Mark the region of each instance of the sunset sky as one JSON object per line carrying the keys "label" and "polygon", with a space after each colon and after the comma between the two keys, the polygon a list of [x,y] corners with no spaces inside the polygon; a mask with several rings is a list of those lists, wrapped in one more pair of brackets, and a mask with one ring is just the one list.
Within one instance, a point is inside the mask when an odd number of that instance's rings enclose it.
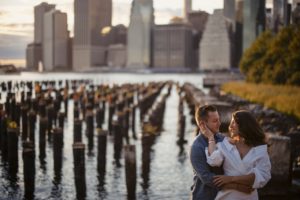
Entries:
{"label": "sunset sky", "polygon": [[[34,6],[40,4],[43,0],[0,0],[0,63],[4,64],[9,59],[20,59],[14,63],[20,66],[19,62],[24,63],[25,55],[25,49],[27,44],[33,42],[33,18],[34,20],[33,12]],[[155,24],[166,24],[174,16],[183,16],[183,4],[184,0],[154,0],[155,16]],[[132,0],[113,0],[113,25],[120,24],[129,25],[130,8]],[[74,0],[48,0],[47,3],[56,4],[56,8],[68,14],[68,28],[71,32],[71,36],[73,33],[73,25],[74,19],[73,8]],[[211,0],[207,1],[203,0],[194,0],[193,5],[193,10],[204,10],[212,14],[214,8],[223,8],[223,0]]]}

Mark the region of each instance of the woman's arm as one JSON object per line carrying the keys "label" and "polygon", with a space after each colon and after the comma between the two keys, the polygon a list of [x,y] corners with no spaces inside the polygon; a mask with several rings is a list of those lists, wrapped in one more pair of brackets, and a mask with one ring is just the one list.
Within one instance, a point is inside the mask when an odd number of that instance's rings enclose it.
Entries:
{"label": "woman's arm", "polygon": [[255,175],[254,173],[250,173],[252,174],[237,176],[230,176],[220,175],[214,176],[213,182],[216,186],[221,187],[225,184],[231,183],[235,183],[245,185],[251,187],[252,187],[253,184],[255,180]]}
{"label": "woman's arm", "polygon": [[260,152],[259,152],[261,156],[256,162],[256,164],[252,171],[255,175],[255,180],[252,187],[255,188],[261,188],[267,184],[267,183],[271,178],[271,165],[269,156],[267,151],[267,147],[265,146],[260,148]]}

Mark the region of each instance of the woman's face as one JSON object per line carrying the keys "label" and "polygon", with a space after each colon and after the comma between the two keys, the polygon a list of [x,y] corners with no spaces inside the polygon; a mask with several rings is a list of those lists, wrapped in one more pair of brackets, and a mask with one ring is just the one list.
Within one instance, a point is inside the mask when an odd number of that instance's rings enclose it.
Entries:
{"label": "woman's face", "polygon": [[232,116],[232,118],[229,126],[229,130],[231,137],[233,137],[238,136],[239,130],[238,125],[234,119]]}

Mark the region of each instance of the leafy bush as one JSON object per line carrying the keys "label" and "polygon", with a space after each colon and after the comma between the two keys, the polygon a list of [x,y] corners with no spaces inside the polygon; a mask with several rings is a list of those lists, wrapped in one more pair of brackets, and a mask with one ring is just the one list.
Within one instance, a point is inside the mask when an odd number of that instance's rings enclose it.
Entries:
{"label": "leafy bush", "polygon": [[240,65],[240,71],[246,75],[246,80],[250,82],[258,83],[279,84],[283,84],[300,85],[300,80],[299,76],[300,68],[300,27],[295,25],[293,26],[289,26],[282,29],[280,31],[277,35],[273,36],[271,32],[267,31],[261,34],[245,52],[241,60]]}
{"label": "leafy bush", "polygon": [[255,102],[284,113],[295,116],[300,120],[300,87],[295,86],[283,85],[258,84],[242,82],[230,82],[222,85],[222,89],[224,92],[232,94],[253,102]]}

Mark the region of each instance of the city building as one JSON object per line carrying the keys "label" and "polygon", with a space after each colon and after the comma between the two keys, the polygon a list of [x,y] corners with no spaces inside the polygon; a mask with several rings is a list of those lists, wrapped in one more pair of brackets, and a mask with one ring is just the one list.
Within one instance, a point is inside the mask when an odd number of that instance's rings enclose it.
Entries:
{"label": "city building", "polygon": [[126,65],[126,47],[124,44],[120,43],[116,44],[113,44],[109,45],[108,50],[107,63],[109,67],[113,67],[124,68]]}
{"label": "city building", "polygon": [[34,7],[34,40],[32,44],[27,45],[26,52],[26,65],[29,70],[38,70],[38,67],[39,63],[43,63],[43,46],[44,26],[44,14],[49,11],[55,8],[55,5],[44,2]]}
{"label": "city building", "polygon": [[[207,12],[203,11],[193,11],[188,13],[188,22],[191,23],[192,27],[196,30],[199,35],[199,37],[200,39],[205,28],[206,24],[209,14]],[[197,45],[199,44],[198,42]]]}
{"label": "city building", "polygon": [[111,26],[112,14],[112,0],[74,0],[74,27],[73,50],[73,69],[76,71],[81,71],[88,70],[94,67],[106,65],[106,58],[107,44],[105,40],[101,34],[103,27]]}
{"label": "city building", "polygon": [[277,32],[281,29],[280,28],[287,26],[289,23],[288,15],[288,11],[287,0],[273,0],[273,29],[276,33]]}
{"label": "city building", "polygon": [[154,25],[154,15],[153,0],[133,0],[131,9],[130,22],[128,29],[127,38],[127,68],[140,69],[144,69],[149,67],[153,64],[151,62],[152,60],[152,55],[151,51],[152,47],[152,32]]}
{"label": "city building", "polygon": [[33,71],[37,71],[38,70],[39,62],[41,62],[42,55],[42,51],[41,44],[31,43],[27,45],[26,52],[26,66],[27,70]]}
{"label": "city building", "polygon": [[262,33],[265,29],[265,0],[244,0],[243,7],[243,52],[248,48],[250,47],[260,33]]}
{"label": "city building", "polygon": [[184,0],[184,17],[185,21],[188,21],[188,17],[190,12],[192,12],[192,0]]}
{"label": "city building", "polygon": [[55,5],[53,4],[49,4],[44,2],[34,7],[34,43],[41,44],[42,44],[43,40],[44,29],[44,14],[49,11],[55,8]]}
{"label": "city building", "polygon": [[231,68],[231,42],[229,29],[227,21],[223,14],[223,9],[214,10],[213,14],[209,16],[202,38],[200,42],[199,55],[199,69],[203,71],[207,70],[211,71],[229,69]]}
{"label": "city building", "polygon": [[224,16],[226,20],[227,26],[228,26],[230,35],[229,36],[231,40],[231,59],[232,67],[238,67],[238,65],[242,55],[242,41],[243,35],[242,37],[243,31],[243,0],[224,0],[224,11],[223,9]]}
{"label": "city building", "polygon": [[153,55],[153,69],[159,70],[158,69],[170,71],[175,70],[191,70],[196,68],[197,63],[193,63],[195,55],[193,47],[192,27],[190,25],[182,23],[177,24],[156,25],[154,29]]}
{"label": "city building", "polygon": [[44,28],[43,33],[44,31],[43,40],[43,63],[44,71],[64,70],[68,69],[69,64],[68,61],[69,33],[67,29],[67,14],[62,12],[54,9],[44,14]]}
{"label": "city building", "polygon": [[296,7],[294,9],[292,13],[292,23],[295,24],[299,25],[300,27],[300,3],[298,3]]}

